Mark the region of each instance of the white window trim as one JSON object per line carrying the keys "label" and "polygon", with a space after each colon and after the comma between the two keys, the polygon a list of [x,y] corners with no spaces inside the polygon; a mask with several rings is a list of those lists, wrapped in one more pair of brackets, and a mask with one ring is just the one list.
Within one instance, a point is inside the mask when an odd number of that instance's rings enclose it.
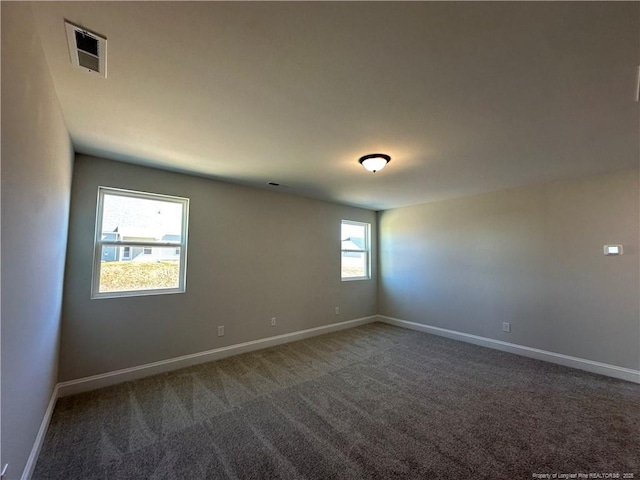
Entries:
{"label": "white window trim", "polygon": [[364,253],[366,258],[365,257],[366,274],[365,276],[351,277],[343,277],[341,272],[341,281],[346,281],[371,280],[371,253],[370,230],[370,225],[369,223],[346,220],[342,219],[340,224],[341,228],[343,224],[348,224],[356,226],[361,226],[365,227],[365,246],[363,250],[341,249],[341,263],[342,261],[342,253]]}
{"label": "white window trim", "polygon": [[[157,295],[184,293],[186,288],[187,247],[189,204],[188,198],[108,187],[99,186],[96,213],[96,221],[94,243],[94,256],[92,278],[91,299],[97,299]],[[177,288],[164,288],[141,290],[106,292],[99,292],[100,273],[102,261],[102,246],[133,247],[143,248],[164,247],[180,248],[179,271],[179,284]],[[131,198],[138,198],[154,200],[168,201],[181,204],[183,212],[181,230],[181,241],[163,242],[148,242],[113,240],[102,240],[103,207],[105,194],[112,195],[118,195]]]}

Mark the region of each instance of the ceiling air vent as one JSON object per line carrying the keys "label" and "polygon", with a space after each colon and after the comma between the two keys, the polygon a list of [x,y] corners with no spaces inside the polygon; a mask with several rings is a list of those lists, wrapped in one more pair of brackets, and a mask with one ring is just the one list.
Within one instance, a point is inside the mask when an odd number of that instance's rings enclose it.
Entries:
{"label": "ceiling air vent", "polygon": [[97,74],[106,78],[106,65],[107,39],[90,31],[65,21],[66,32],[72,65],[73,64],[91,73]]}

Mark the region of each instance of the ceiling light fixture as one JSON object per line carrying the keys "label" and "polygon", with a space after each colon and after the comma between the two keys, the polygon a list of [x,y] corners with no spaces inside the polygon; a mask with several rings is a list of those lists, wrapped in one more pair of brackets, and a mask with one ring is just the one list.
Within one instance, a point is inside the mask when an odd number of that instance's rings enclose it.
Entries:
{"label": "ceiling light fixture", "polygon": [[383,169],[391,159],[390,155],[375,153],[377,154],[372,154],[366,155],[360,158],[359,162],[365,169],[374,173],[378,171]]}

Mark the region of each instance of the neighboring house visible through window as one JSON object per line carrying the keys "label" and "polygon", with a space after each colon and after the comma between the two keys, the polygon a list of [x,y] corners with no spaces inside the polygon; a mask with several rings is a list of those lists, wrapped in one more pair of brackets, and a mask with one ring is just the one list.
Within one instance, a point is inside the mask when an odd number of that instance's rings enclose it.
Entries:
{"label": "neighboring house visible through window", "polygon": [[357,280],[370,278],[370,224],[345,220],[342,220],[341,227],[341,276],[342,280]]}
{"label": "neighboring house visible through window", "polygon": [[99,187],[96,226],[92,298],[145,295],[169,293],[180,293],[185,291],[188,217],[189,200],[184,198],[103,187]]}

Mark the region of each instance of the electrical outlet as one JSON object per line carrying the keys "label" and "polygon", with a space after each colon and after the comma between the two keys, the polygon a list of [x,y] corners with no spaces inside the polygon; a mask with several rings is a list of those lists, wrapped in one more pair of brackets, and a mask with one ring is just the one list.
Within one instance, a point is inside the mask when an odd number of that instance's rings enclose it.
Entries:
{"label": "electrical outlet", "polygon": [[505,332],[510,333],[511,331],[511,324],[508,322],[503,322],[502,325],[502,331]]}
{"label": "electrical outlet", "polygon": [[271,320],[271,327],[276,326],[277,320],[277,318],[276,317],[272,317]]}
{"label": "electrical outlet", "polygon": [[335,315],[340,315],[340,307],[336,306],[335,309]]}
{"label": "electrical outlet", "polygon": [[220,337],[224,336],[225,332],[224,331],[224,326],[218,326],[218,336]]}

